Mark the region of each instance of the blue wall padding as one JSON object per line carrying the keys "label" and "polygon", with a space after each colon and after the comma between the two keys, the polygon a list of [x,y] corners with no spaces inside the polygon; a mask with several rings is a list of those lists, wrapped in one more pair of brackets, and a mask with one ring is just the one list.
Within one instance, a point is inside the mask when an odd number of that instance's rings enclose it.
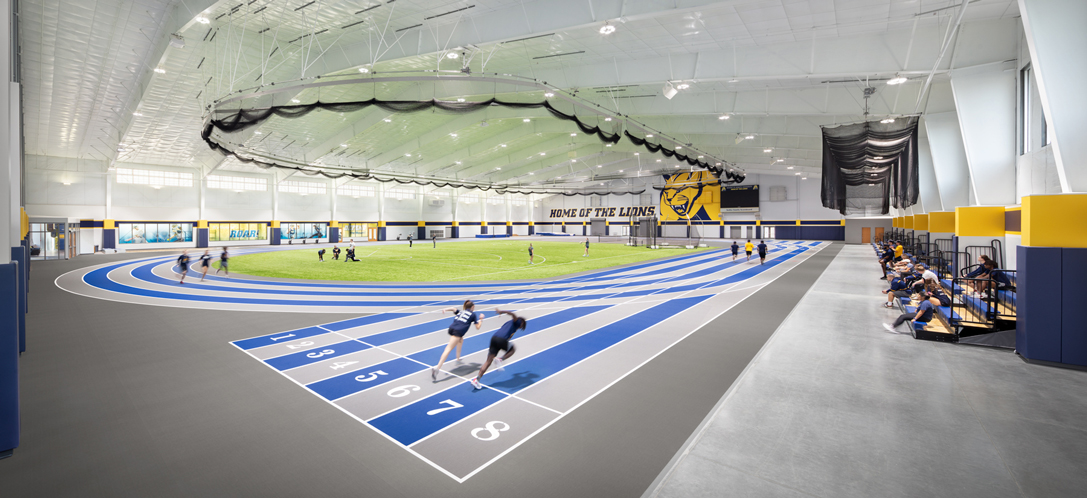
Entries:
{"label": "blue wall padding", "polygon": [[416,239],[419,240],[425,240],[428,238],[426,232],[426,228],[425,226],[421,226],[419,227],[418,227]]}
{"label": "blue wall padding", "polygon": [[340,229],[337,227],[329,227],[329,243],[336,243],[340,242]]}
{"label": "blue wall padding", "polygon": [[1016,349],[1019,354],[1028,359],[1055,362],[1061,362],[1062,332],[1062,299],[1054,299],[1054,295],[1063,288],[1062,275],[1062,248],[1017,246],[1017,302]]}
{"label": "blue wall padding", "polygon": [[209,228],[196,228],[196,247],[201,248],[209,248]]}
{"label": "blue wall padding", "polygon": [[103,240],[102,249],[116,249],[116,229],[103,229]]}
{"label": "blue wall padding", "polygon": [[[459,226],[453,226],[451,232],[451,237],[454,238],[459,238],[460,230]],[[530,227],[530,235],[531,233],[532,227]]]}
{"label": "blue wall padding", "polygon": [[513,234],[513,226],[511,225],[507,225],[506,230],[506,234],[512,236]]}
{"label": "blue wall padding", "polygon": [[377,231],[378,231],[377,238],[378,241],[385,241],[387,237],[387,227],[379,227]]}
{"label": "blue wall padding", "polygon": [[[1087,249],[1081,248],[1062,248],[1062,261],[1068,261],[1069,265],[1062,265],[1061,303],[1062,307],[1061,318],[1062,331],[1061,338],[1061,363],[1082,366],[1087,366],[1087,316],[1084,308],[1087,303],[1087,267],[1084,263],[1087,259]],[[1017,292],[1017,296],[1023,295]]]}
{"label": "blue wall padding", "polygon": [[281,245],[281,234],[282,236],[281,228],[271,228],[270,243],[272,245]]}
{"label": "blue wall padding", "polygon": [[18,263],[13,262],[0,265],[0,453],[15,449],[19,444],[19,432],[20,428],[19,411],[18,370],[19,353],[18,322],[19,308]]}
{"label": "blue wall padding", "polygon": [[535,227],[532,225],[531,224],[528,228],[528,235],[534,235],[535,233]]}
{"label": "blue wall padding", "polygon": [[21,354],[26,351],[26,314],[29,310],[28,301],[29,273],[29,261],[27,248],[25,246],[26,242],[25,239],[20,246],[11,248],[11,259],[18,263],[16,283],[17,287],[17,315],[18,325],[18,350]]}

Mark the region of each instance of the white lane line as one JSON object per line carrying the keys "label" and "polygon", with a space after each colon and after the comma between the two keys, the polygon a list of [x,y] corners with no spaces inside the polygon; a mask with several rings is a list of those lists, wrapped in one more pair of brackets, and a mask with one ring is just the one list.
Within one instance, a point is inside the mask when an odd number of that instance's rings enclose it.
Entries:
{"label": "white lane line", "polygon": [[[545,428],[555,422],[598,395],[608,388],[635,371],[639,368],[680,342],[741,302],[751,295],[754,295],[757,289],[735,303],[729,306],[719,313],[700,324],[695,328],[658,352],[603,388],[565,412],[551,422],[545,425]],[[621,344],[625,343],[631,339],[655,328],[664,326],[664,324],[657,324],[641,331],[600,351],[582,359],[550,375],[546,378],[523,389],[522,392],[530,390],[533,387],[554,378],[561,373],[587,361]],[[436,431],[413,443],[412,446],[422,442],[448,430],[460,424],[470,417],[468,417]],[[589,331],[559,343],[548,348],[520,358],[522,360],[526,358],[541,354],[558,346],[583,336],[593,331]],[[800,260],[794,259],[809,253],[806,249],[804,252],[792,256],[787,260],[783,260],[782,264],[768,270],[773,272],[779,266],[783,266],[787,263],[794,261],[806,262],[807,258]],[[765,287],[790,270],[800,263],[796,263],[783,271],[777,275],[772,279],[761,285],[761,287]],[[498,457],[488,462],[465,477],[465,480],[495,461]],[[666,300],[679,299],[686,295],[698,290],[694,289]],[[531,437],[540,432],[542,428],[515,444],[514,447],[518,446]],[[499,455],[499,457],[511,451],[512,447]],[[497,405],[505,400],[500,400],[489,406]],[[680,313],[692,310],[697,304]],[[609,325],[604,325],[593,330],[598,330]],[[508,365],[514,365],[516,361],[508,363]],[[760,275],[756,275],[749,278],[757,278]],[[623,319],[627,317],[621,317],[615,321]],[[486,387],[493,388],[485,384]]]}

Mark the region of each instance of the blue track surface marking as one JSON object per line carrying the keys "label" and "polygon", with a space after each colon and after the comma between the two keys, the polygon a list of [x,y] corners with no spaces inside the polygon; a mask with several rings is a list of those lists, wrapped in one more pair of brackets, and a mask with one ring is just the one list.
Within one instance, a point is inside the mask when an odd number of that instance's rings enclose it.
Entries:
{"label": "blue track surface marking", "polygon": [[[705,300],[709,295],[671,300],[512,363],[502,372],[488,372],[482,382],[508,393],[517,392],[675,315]],[[372,426],[405,445],[410,445],[429,435],[463,419],[500,400],[505,396],[491,389],[475,390],[466,382],[454,387],[415,402],[371,420]],[[442,408],[445,400],[464,406],[434,414],[433,410]]]}
{"label": "blue track surface marking", "polygon": [[281,371],[323,361],[370,348],[371,346],[354,340],[350,340],[330,345],[311,349],[269,359],[264,361],[270,366]]}

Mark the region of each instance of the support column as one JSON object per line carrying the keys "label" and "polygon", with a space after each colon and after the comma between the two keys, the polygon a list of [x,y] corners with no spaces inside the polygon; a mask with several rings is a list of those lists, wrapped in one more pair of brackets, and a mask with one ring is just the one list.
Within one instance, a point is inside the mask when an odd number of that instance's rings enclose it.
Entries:
{"label": "support column", "polygon": [[[943,210],[939,186],[936,177],[932,160],[932,156],[927,135],[921,132],[918,142],[919,198],[925,212],[939,211]],[[923,126],[920,130],[924,130]]]}
{"label": "support column", "polygon": [[945,113],[928,114],[923,119],[930,148],[936,180],[939,186],[942,209],[949,211],[957,207],[969,205],[969,171],[957,115],[954,111]]}
{"label": "support column", "polygon": [[1087,330],[1083,326],[1082,313],[1083,303],[1087,302],[1087,288],[1082,284],[1087,277],[1087,268],[1082,263],[1087,256],[1087,217],[1070,215],[1087,211],[1087,194],[1026,196],[1022,199],[1021,222],[1022,245],[1017,247],[1016,297],[1017,309],[1016,334],[1016,351],[1025,359],[1087,367]]}
{"label": "support column", "polygon": [[379,181],[377,185],[378,207],[378,241],[382,241],[386,240],[386,233],[387,231],[385,223],[385,184]]}
{"label": "support column", "polygon": [[452,204],[451,207],[452,218],[451,227],[451,232],[450,234],[451,238],[459,238],[458,214],[459,206],[459,198],[460,196],[459,189],[454,188],[450,195]]}
{"label": "support column", "polygon": [[102,241],[102,249],[116,249],[117,235],[115,220],[109,219],[103,220]]}
{"label": "support column", "polygon": [[955,70],[951,75],[951,85],[964,144],[974,197],[979,205],[999,206],[1016,204],[1016,141],[1015,137],[1016,123],[1016,80],[1014,71],[1005,71],[1004,63],[963,70]]}
{"label": "support column", "polygon": [[1050,126],[1047,132],[1053,136],[1052,144],[1059,178],[1063,192],[1087,192],[1087,141],[1083,140],[1087,133],[1087,118],[1083,112],[1087,105],[1087,96],[1083,91],[1083,82],[1087,77],[1087,59],[1082,52],[1087,45],[1087,32],[1083,28],[1083,22],[1087,17],[1087,2],[1080,0],[1019,0],[1019,10],[1044,112]]}
{"label": "support column", "polygon": [[209,248],[209,236],[208,221],[203,219],[197,221],[195,229],[195,240],[197,248]]}
{"label": "support column", "polygon": [[16,44],[12,31],[12,0],[0,0],[0,38],[3,42],[0,51],[0,80],[9,93],[0,100],[0,159],[0,211],[0,458],[9,457],[19,444],[20,431],[18,363],[21,345],[25,344],[25,335],[21,334],[20,326],[25,324],[26,298],[24,258],[22,205],[21,108],[18,83],[12,83],[12,47]]}
{"label": "support column", "polygon": [[281,245],[281,229],[279,220],[273,220],[269,222],[269,241],[271,245]]}

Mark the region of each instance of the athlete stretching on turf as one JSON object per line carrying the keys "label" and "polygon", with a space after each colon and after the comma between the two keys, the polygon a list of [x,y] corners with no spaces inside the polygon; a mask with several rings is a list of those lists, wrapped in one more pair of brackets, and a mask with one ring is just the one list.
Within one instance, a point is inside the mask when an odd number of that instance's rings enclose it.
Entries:
{"label": "athlete stretching on turf", "polygon": [[482,320],[484,316],[482,312],[478,313],[474,313],[474,303],[470,300],[466,300],[462,309],[450,308],[443,309],[442,313],[449,311],[455,314],[453,322],[448,329],[448,333],[450,340],[442,354],[437,366],[432,369],[432,380],[436,380],[436,375],[443,365],[452,349],[456,347],[456,362],[461,363],[461,353],[463,342],[463,337],[474,322],[477,330],[481,328]]}
{"label": "athlete stretching on turf", "polygon": [[[517,331],[526,329],[527,324],[527,320],[514,314],[513,312],[505,311],[495,309],[497,315],[506,314],[512,318],[502,325],[499,330],[495,332],[491,339],[489,353],[477,376],[471,380],[472,386],[477,389],[483,388],[479,380],[486,372],[493,362],[497,371],[503,370],[502,362],[511,357],[515,352],[515,347],[510,340]],[[498,358],[498,353],[506,350],[506,354]]]}

